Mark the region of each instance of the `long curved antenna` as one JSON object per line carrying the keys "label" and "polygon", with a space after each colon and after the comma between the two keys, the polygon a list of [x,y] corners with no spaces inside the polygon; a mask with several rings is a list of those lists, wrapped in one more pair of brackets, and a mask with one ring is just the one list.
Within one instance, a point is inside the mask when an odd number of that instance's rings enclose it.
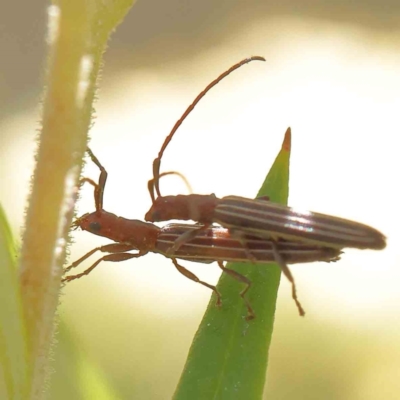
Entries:
{"label": "long curved antenna", "polygon": [[[100,169],[100,172],[99,181],[97,185],[93,185],[95,188],[94,196],[95,198],[96,211],[99,212],[104,209],[103,208],[103,204],[104,190],[108,174],[106,170],[102,165],[97,158],[93,153],[89,147],[88,148],[87,146],[86,151],[94,164]],[[92,184],[89,179],[84,179],[88,182]]]}
{"label": "long curved antenna", "polygon": [[[157,158],[154,159],[153,164],[153,175],[154,187],[158,196],[161,196],[159,186],[160,170],[161,160],[164,152],[169,143],[172,139],[173,136],[182,123],[208,91],[212,88],[228,75],[235,70],[248,63],[252,61],[266,61],[264,57],[258,56],[254,56],[245,59],[232,66],[224,72],[209,84],[195,99],[192,103],[186,110],[181,117],[175,124],[168,136],[166,138],[162,146]],[[150,194],[153,200],[154,198],[154,191]]]}
{"label": "long curved antenna", "polygon": [[[179,172],[175,171],[167,171],[169,172],[164,172],[160,174],[159,173],[159,178],[162,178],[163,176],[172,175],[176,175],[180,177],[183,181],[184,182],[189,193],[193,193],[192,187],[191,186],[189,182],[185,176]],[[148,181],[148,188],[153,204],[155,200],[154,193],[154,179],[152,179]]]}

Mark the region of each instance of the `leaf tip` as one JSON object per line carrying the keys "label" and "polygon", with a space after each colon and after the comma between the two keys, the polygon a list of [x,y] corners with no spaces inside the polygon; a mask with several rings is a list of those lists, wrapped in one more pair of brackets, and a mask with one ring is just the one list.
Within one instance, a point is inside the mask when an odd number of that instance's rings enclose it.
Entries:
{"label": "leaf tip", "polygon": [[288,127],[285,133],[284,138],[282,145],[282,150],[284,150],[288,152],[290,152],[291,148],[291,129],[292,128]]}

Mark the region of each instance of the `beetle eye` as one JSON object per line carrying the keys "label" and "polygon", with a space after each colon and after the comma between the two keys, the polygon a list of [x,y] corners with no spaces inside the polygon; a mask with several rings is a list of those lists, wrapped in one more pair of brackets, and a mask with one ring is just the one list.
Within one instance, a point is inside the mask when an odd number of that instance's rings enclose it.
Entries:
{"label": "beetle eye", "polygon": [[89,226],[89,230],[93,232],[97,232],[101,230],[101,224],[98,222],[91,222]]}
{"label": "beetle eye", "polygon": [[147,221],[154,222],[158,222],[159,220],[159,215],[158,211],[153,211],[152,209],[150,210],[149,210],[145,216],[145,220]]}

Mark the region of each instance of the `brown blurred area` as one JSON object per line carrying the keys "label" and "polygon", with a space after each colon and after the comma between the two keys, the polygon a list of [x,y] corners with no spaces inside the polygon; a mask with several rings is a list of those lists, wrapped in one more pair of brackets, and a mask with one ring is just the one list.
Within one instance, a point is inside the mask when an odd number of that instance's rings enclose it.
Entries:
{"label": "brown blurred area", "polygon": [[[157,0],[138,0],[125,20],[114,34],[105,58],[107,71],[104,79],[108,79],[120,70],[150,67],[154,69],[161,64],[173,63],[182,58],[187,59],[229,39],[231,33],[245,28],[260,20],[267,25],[269,19],[292,16],[303,18],[314,18],[320,21],[354,25],[375,32],[390,32],[399,28],[400,16],[400,3],[394,0],[378,1],[350,1],[341,0],[333,2],[312,0],[287,1],[227,0],[212,1],[176,0],[167,1]],[[46,28],[46,9],[48,2],[41,1],[33,2],[12,1],[2,3],[0,15],[0,47],[2,55],[0,85],[0,117],[17,110],[35,105],[42,94],[43,70],[46,54],[46,49],[44,40]]]}

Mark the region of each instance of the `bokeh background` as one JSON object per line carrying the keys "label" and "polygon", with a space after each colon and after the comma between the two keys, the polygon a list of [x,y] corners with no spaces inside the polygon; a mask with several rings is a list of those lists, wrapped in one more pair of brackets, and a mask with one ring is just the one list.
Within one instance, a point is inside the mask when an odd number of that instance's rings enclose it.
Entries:
{"label": "bokeh background", "polygon": [[[382,252],[347,250],[339,263],[292,266],[307,317],[298,318],[287,283],[282,279],[265,394],[274,399],[397,399],[400,388],[400,344],[398,338],[400,323],[400,241],[398,207],[400,196],[398,174],[400,170],[398,117],[400,106],[400,4],[395,1],[244,1],[139,0],[112,38],[106,54],[90,145],[109,173],[104,208],[127,218],[142,218],[151,204],[147,189],[152,162],[171,127],[202,88],[226,68],[249,55],[263,55],[268,62],[245,65],[210,92],[183,125],[164,155],[163,170],[176,169],[186,174],[196,193],[234,194],[254,197],[279,149],[286,128],[291,125],[293,136],[290,191],[290,206],[328,213],[370,224],[388,235],[388,247]],[[96,398],[147,399],[170,399],[178,380],[190,344],[211,293],[179,275],[170,262],[159,255],[149,255],[138,260],[99,266],[90,276],[67,286],[61,300],[59,345],[54,348],[55,371],[50,398],[80,399],[83,385],[92,385],[98,390]],[[0,79],[0,197],[17,237],[21,231],[40,124],[40,101],[43,92],[47,1],[32,3],[10,2],[1,6],[0,21],[1,72]],[[107,240],[75,231],[70,260],[74,260]],[[218,280],[219,270],[216,266],[190,265],[191,270],[210,283]],[[179,180],[171,177],[162,181],[163,194],[184,193],[186,189]],[[83,188],[77,214],[93,211],[92,190]],[[84,175],[97,179],[98,171],[88,162]]]}

